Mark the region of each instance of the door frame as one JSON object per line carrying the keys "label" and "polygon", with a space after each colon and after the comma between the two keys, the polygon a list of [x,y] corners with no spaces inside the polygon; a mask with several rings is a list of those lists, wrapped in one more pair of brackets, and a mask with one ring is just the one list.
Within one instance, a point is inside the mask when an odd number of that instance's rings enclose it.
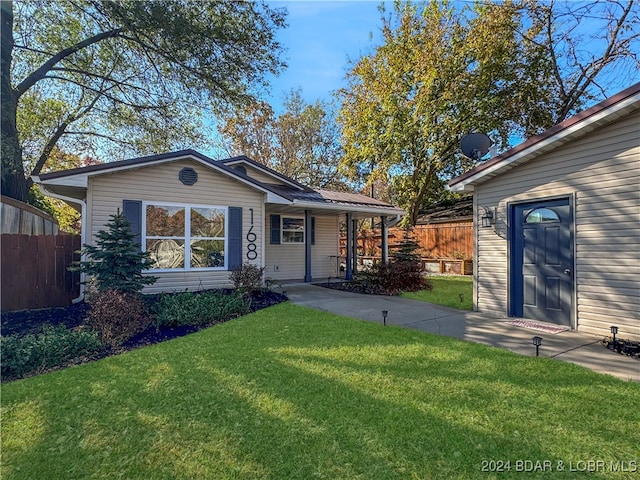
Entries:
{"label": "door frame", "polygon": [[517,208],[545,204],[549,206],[568,204],[570,212],[570,222],[569,227],[570,243],[572,247],[572,257],[571,274],[572,286],[570,312],[570,322],[572,330],[577,330],[577,287],[576,264],[575,223],[575,199],[573,194],[545,197],[538,197],[530,199],[513,201],[506,203],[508,224],[508,263],[507,267],[508,281],[507,310],[508,316],[517,317],[518,308],[522,308],[523,301],[518,285],[522,280],[515,277],[519,270],[516,264],[520,257],[515,254],[516,249],[521,247],[521,242],[515,241],[518,228],[515,217]]}

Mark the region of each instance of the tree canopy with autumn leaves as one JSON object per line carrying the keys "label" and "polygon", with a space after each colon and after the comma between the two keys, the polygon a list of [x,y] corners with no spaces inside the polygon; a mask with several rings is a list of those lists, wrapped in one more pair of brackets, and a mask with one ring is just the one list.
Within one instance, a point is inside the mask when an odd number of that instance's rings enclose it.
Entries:
{"label": "tree canopy with autumn leaves", "polygon": [[[372,53],[357,60],[347,75],[348,86],[339,92],[342,103],[339,117],[345,154],[341,163],[342,171],[353,179],[365,179],[367,183],[380,182],[393,186],[396,203],[408,210],[408,223],[415,223],[426,199],[438,199],[446,180],[473,166],[475,161],[462,156],[459,145],[462,135],[473,132],[488,133],[499,150],[507,148],[514,136],[527,137],[538,133],[576,113],[605,92],[601,83],[614,67],[629,71],[628,85],[632,83],[632,71],[638,72],[637,54],[633,47],[638,41],[638,4],[631,1],[582,3],[579,7],[564,3],[508,0],[500,3],[482,2],[458,4],[442,1],[431,1],[419,4],[396,2],[391,12],[382,11],[382,42]],[[585,41],[575,29],[575,23],[590,21],[599,14],[601,29],[587,39],[599,48],[591,47],[589,55],[584,55]]]}
{"label": "tree canopy with autumn leaves", "polygon": [[211,143],[206,126],[207,114],[251,101],[267,83],[267,75],[279,73],[284,66],[280,56],[282,48],[275,38],[276,31],[285,26],[286,10],[270,7],[265,1],[223,0],[216,1],[158,0],[84,0],[62,1],[18,0],[1,2],[0,22],[2,39],[0,79],[1,121],[2,193],[26,202],[32,175],[41,173],[56,148],[68,153],[119,158]]}

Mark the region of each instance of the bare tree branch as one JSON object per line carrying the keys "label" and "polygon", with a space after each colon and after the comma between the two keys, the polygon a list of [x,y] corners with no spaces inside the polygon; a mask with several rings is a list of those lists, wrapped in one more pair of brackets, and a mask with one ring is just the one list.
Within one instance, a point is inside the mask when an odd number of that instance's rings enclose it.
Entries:
{"label": "bare tree branch", "polygon": [[117,36],[122,32],[122,28],[117,28],[93,36],[61,51],[57,54],[53,56],[23,80],[16,88],[18,98],[36,83],[47,76],[47,73],[59,62],[82,49],[106,39]]}

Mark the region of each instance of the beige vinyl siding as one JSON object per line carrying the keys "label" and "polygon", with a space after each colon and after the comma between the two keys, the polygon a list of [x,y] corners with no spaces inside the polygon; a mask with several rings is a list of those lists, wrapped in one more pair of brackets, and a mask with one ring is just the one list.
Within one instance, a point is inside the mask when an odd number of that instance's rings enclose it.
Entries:
{"label": "beige vinyl siding", "polygon": [[[95,176],[90,180],[88,194],[89,230],[92,243],[98,230],[103,229],[111,215],[122,209],[122,200],[127,199],[162,203],[162,202],[199,205],[230,206],[243,208],[243,261],[246,261],[247,246],[246,235],[251,226],[251,214],[249,209],[253,208],[254,227],[252,231],[257,235],[256,242],[258,257],[250,263],[262,265],[261,248],[264,222],[262,204],[265,195],[223,174],[212,170],[196,162],[187,160],[180,160],[116,173]],[[160,279],[153,285],[144,289],[145,293],[164,292],[217,288],[229,286],[229,271],[191,271],[150,272]],[[198,174],[198,182],[192,186],[185,186],[178,180],[178,172],[184,167],[194,168]]]}
{"label": "beige vinyl siding", "polygon": [[339,251],[339,228],[338,215],[334,216],[315,216],[315,243],[312,247],[312,276],[314,280],[322,280],[328,277],[337,275],[336,266],[336,257]]}
{"label": "beige vinyl siding", "polygon": [[[305,247],[303,243],[292,243],[270,244],[270,215],[268,211],[266,217],[265,276],[277,280],[303,280],[305,276]],[[335,259],[331,260],[330,256],[337,256],[339,247],[339,229],[338,216],[321,216],[312,215],[315,219],[315,244],[311,246],[311,262],[312,276],[315,281],[325,279],[331,275],[335,276]],[[304,213],[298,214],[281,214],[281,216],[304,218]]]}
{"label": "beige vinyl siding", "polygon": [[250,177],[262,183],[276,185],[286,185],[285,183],[277,179],[276,177],[266,174],[258,169],[251,166],[243,163],[242,166],[246,167],[247,175]]}
{"label": "beige vinyl siding", "polygon": [[618,325],[622,336],[640,337],[640,241],[640,172],[640,135],[638,129],[640,115],[633,114],[541,157],[494,178],[475,188],[476,220],[483,214],[482,206],[498,207],[496,228],[477,228],[476,306],[479,311],[492,312],[504,315],[508,313],[508,251],[507,206],[509,202],[532,201],[564,196],[572,197],[574,204],[574,246],[576,293],[576,324],[580,331],[600,335],[609,335],[612,323]]}

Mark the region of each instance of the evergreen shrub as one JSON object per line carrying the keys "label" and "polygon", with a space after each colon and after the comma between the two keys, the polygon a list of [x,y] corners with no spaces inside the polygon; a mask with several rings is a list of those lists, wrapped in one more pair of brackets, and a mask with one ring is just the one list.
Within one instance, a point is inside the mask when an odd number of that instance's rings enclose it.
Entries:
{"label": "evergreen shrub", "polygon": [[75,269],[89,275],[91,285],[99,292],[110,289],[114,289],[123,292],[140,292],[145,286],[155,283],[156,277],[143,275],[142,271],[152,268],[152,261],[149,253],[141,251],[140,244],[136,243],[129,222],[125,219],[123,214],[118,211],[115,215],[111,215],[105,229],[97,232],[95,245],[84,245],[82,253],[87,255],[88,259],[78,263]]}
{"label": "evergreen shrub", "polygon": [[104,347],[96,332],[84,329],[69,329],[61,325],[57,326],[45,325],[39,333],[23,335],[12,335],[0,337],[0,349],[2,353],[1,371],[2,381],[8,381],[43,372],[49,369],[62,365],[80,357],[92,355],[102,351]]}
{"label": "evergreen shrub", "polygon": [[238,290],[228,293],[212,290],[197,293],[186,291],[181,293],[161,295],[158,301],[154,322],[156,327],[167,326],[173,327],[180,326],[199,326],[212,324],[249,313],[250,301]]}

